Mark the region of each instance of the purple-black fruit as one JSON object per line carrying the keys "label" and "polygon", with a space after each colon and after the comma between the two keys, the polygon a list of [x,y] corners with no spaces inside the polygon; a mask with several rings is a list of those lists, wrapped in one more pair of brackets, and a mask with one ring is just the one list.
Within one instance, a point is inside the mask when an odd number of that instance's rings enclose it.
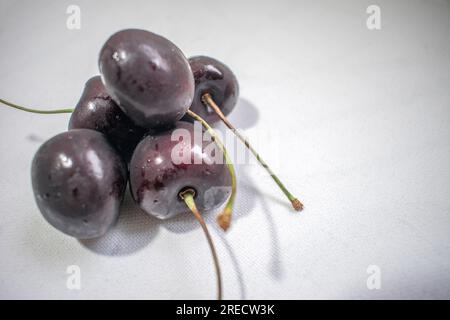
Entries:
{"label": "purple-black fruit", "polygon": [[[182,213],[189,213],[190,211],[180,197],[180,192],[190,188],[195,194],[195,203],[201,212],[209,211],[219,207],[228,199],[231,191],[231,179],[227,166],[224,162],[222,153],[218,150],[211,152],[207,150],[214,142],[194,138],[194,126],[187,122],[177,122],[174,128],[144,138],[137,146],[130,163],[130,187],[133,197],[143,210],[149,214],[162,219],[169,218]],[[178,132],[188,134],[189,140],[184,138],[180,141],[172,137],[172,133],[178,129],[185,130]],[[183,152],[181,156],[184,160],[174,159],[180,155],[179,151]]]}
{"label": "purple-black fruit", "polygon": [[44,218],[57,229],[73,237],[82,239],[98,237],[104,234],[115,222],[119,214],[119,209],[124,193],[127,180],[126,167],[122,159],[103,134],[93,130],[85,129],[75,129],[57,135],[46,142],[40,147],[34,157],[32,164],[32,184],[36,202]]}
{"label": "purple-black fruit", "polygon": [[102,78],[109,93],[127,115],[138,125],[149,128],[158,128],[170,126],[183,117],[186,111],[190,107],[194,94],[194,81],[191,69],[187,60],[179,48],[165,38],[150,32],[136,29],[127,29],[116,33],[108,39],[101,50],[99,60],[99,67]]}
{"label": "purple-black fruit", "polygon": [[144,135],[148,130],[136,125],[129,119],[112,99],[106,91],[106,89],[101,80],[100,76],[94,76],[87,81],[81,97],[72,114],[69,123],[69,129],[90,129],[98,131],[105,134],[106,136],[117,149],[126,161],[130,159],[134,149]]}
{"label": "purple-black fruit", "polygon": [[[204,56],[196,56],[188,59],[194,76],[195,84],[195,95],[190,109],[207,121],[210,125],[220,121],[219,115],[202,101],[203,94],[209,93],[225,116],[229,115],[236,105],[239,95],[239,87],[237,79],[231,70],[226,65],[219,61],[210,57]],[[185,115],[183,120],[194,121],[189,115]]]}

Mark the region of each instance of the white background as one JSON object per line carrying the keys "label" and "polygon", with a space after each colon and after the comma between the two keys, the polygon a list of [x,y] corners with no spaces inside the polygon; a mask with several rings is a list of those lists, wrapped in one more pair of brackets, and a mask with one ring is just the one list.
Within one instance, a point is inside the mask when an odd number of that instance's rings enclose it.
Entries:
{"label": "white background", "polygon": [[[77,103],[86,80],[97,72],[97,54],[108,36],[123,28],[138,27],[161,34],[176,43],[188,56],[202,54],[213,56],[229,65],[240,80],[241,99],[230,119],[249,134],[268,134],[276,143],[261,144],[261,153],[277,160],[279,175],[306,206],[301,214],[294,213],[269,178],[255,167],[239,166],[239,188],[234,225],[225,236],[216,227],[212,213],[207,218],[218,248],[224,273],[225,299],[371,298],[450,298],[450,1],[122,1],[10,1],[0,0],[0,97],[28,106],[40,108],[72,107]],[[0,298],[83,298],[206,299],[215,297],[215,280],[209,252],[201,230],[191,216],[163,222],[148,217],[137,209],[127,197],[119,224],[102,239],[82,243],[58,232],[46,223],[35,205],[30,183],[30,166],[33,155],[43,141],[66,129],[69,115],[40,116],[0,107]],[[366,9],[371,3],[381,6],[381,30],[371,31],[366,28]],[[81,30],[68,30],[66,9],[72,3],[81,7]],[[81,267],[81,290],[68,290],[66,268],[74,264]],[[381,270],[381,290],[367,290],[368,265],[377,265]]]}

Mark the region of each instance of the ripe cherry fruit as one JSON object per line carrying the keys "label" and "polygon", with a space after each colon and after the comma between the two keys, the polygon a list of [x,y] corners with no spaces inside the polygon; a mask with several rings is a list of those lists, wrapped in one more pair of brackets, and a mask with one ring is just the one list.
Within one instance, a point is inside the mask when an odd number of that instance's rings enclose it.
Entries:
{"label": "ripe cherry fruit", "polygon": [[194,91],[194,81],[191,69],[187,60],[179,48],[165,38],[147,31],[135,29],[126,29],[113,34],[106,42],[101,50],[99,60],[99,67],[102,78],[109,93],[127,115],[138,125],[149,128],[166,127],[174,123],[183,117],[192,102]]}
{"label": "ripe cherry fruit", "polygon": [[119,214],[119,209],[124,193],[127,181],[126,167],[118,153],[110,144],[104,135],[96,131],[85,129],[76,129],[59,134],[44,143],[38,150],[32,162],[32,185],[37,204],[44,218],[53,226],[64,233],[77,238],[84,239],[98,237],[104,234],[115,222]]}
{"label": "ripe cherry fruit", "polygon": [[69,125],[69,129],[78,129],[82,128],[95,130],[105,134],[110,141],[115,146],[126,161],[130,159],[134,149],[144,135],[148,130],[136,125],[129,119],[112,99],[106,91],[106,89],[101,80],[100,76],[94,76],[87,81],[81,97],[70,118]]}
{"label": "ripe cherry fruit", "polygon": [[[176,123],[172,129],[156,133],[143,139],[137,146],[130,163],[130,188],[134,199],[145,212],[161,219],[165,219],[181,214],[192,212],[201,225],[206,236],[214,259],[218,284],[218,299],[221,299],[222,292],[220,269],[214,246],[205,223],[199,211],[210,211],[223,205],[234,190],[233,186],[234,172],[230,175],[221,150],[210,146],[216,146],[209,138],[209,142],[205,141],[202,130],[194,130],[194,125],[181,121]],[[201,133],[200,139],[195,136]]]}
{"label": "ripe cherry fruit", "polygon": [[[190,109],[200,116],[210,124],[213,124],[221,120],[214,110],[204,105],[203,96],[206,93],[213,95],[223,114],[227,116],[234,108],[237,102],[239,95],[239,87],[237,79],[229,67],[217,60],[206,56],[195,56],[188,59],[190,65],[193,73],[195,84],[195,92],[193,101]],[[193,121],[193,119],[188,115],[184,115],[183,120]]]}
{"label": "ripe cherry fruit", "polygon": [[[213,149],[208,152],[207,148],[215,147],[212,141],[207,142],[202,139],[194,138],[194,125],[180,121],[170,130],[162,131],[146,137],[138,144],[130,162],[130,186],[133,197],[143,210],[150,214],[162,219],[166,219],[189,211],[179,195],[184,189],[192,189],[195,194],[196,203],[199,210],[204,211],[210,211],[224,204],[231,192],[231,180],[226,164],[222,161],[223,157],[219,150]],[[216,163],[216,159],[220,159],[221,163]],[[200,134],[203,133],[200,126]]]}

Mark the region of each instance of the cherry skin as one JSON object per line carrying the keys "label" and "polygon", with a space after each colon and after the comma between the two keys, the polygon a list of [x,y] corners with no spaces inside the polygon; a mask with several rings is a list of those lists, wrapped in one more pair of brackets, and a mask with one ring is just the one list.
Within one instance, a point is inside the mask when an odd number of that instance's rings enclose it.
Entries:
{"label": "cherry skin", "polygon": [[[194,126],[190,123],[181,121],[176,123],[174,128],[148,136],[139,143],[134,153],[129,166],[130,174],[130,187],[133,198],[145,212],[161,219],[166,219],[182,213],[189,213],[190,211],[180,197],[180,192],[191,188],[195,193],[195,201],[198,208],[202,213],[218,208],[228,199],[231,191],[231,178],[221,152],[216,150],[218,156],[213,152],[206,151],[215,142],[209,141],[197,141],[200,139],[194,139]],[[184,134],[181,140],[171,138],[174,131]],[[179,154],[180,146],[184,146],[181,153],[184,160],[176,159]],[[184,139],[188,134],[190,138]]]}
{"label": "cherry skin", "polygon": [[102,78],[109,93],[127,115],[138,125],[149,128],[158,128],[170,126],[182,117],[191,104],[194,94],[194,79],[188,61],[179,48],[165,38],[147,31],[135,29],[127,29],[116,33],[109,38],[101,50],[99,60],[99,67]]}
{"label": "cherry skin", "polygon": [[102,82],[100,76],[94,76],[87,81],[81,97],[70,118],[69,125],[69,129],[91,129],[104,133],[126,161],[130,159],[135,147],[147,132],[148,130],[136,125],[129,119],[112,99],[107,92],[105,87]]}
{"label": "cherry skin", "polygon": [[[220,121],[220,119],[213,110],[205,105],[202,100],[202,96],[206,93],[210,94],[225,116],[231,113],[237,102],[239,95],[239,87],[237,79],[231,70],[226,65],[219,61],[210,57],[204,56],[195,56],[188,59],[190,65],[194,76],[195,84],[195,95],[190,109],[199,115],[210,124],[212,124]],[[192,122],[193,120],[189,115],[185,115],[182,119]]]}
{"label": "cherry skin", "polygon": [[118,153],[110,144],[104,135],[96,131],[87,129],[75,129],[57,135],[46,142],[40,147],[34,157],[32,164],[32,186],[37,205],[45,219],[53,226],[64,233],[79,239],[84,239],[98,237],[104,234],[115,222],[119,214],[119,207],[124,195],[127,179],[126,167]]}

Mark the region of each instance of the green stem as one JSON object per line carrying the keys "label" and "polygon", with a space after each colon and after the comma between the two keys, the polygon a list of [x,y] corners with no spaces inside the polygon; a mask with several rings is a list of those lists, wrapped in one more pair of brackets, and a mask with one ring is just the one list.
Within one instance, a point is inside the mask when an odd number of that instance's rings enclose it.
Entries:
{"label": "green stem", "polygon": [[261,157],[256,150],[252,147],[247,139],[241,135],[237,129],[232,125],[217,105],[212,97],[209,93],[205,93],[202,97],[203,103],[207,105],[213,109],[219,117],[225,124],[244,144],[253,154],[256,158],[263,168],[265,168],[275,182],[282,191],[290,201],[295,210],[300,211],[303,209],[303,205],[296,197],[291,194],[281,181],[275,174],[268,165]]}
{"label": "green stem", "polygon": [[236,176],[234,166],[230,157],[226,149],[216,133],[209,125],[205,120],[189,109],[186,113],[196,120],[202,123],[202,124],[214,140],[219,147],[223,154],[230,173],[232,186],[231,195],[227,203],[223,212],[219,215],[217,219],[219,224],[221,228],[225,231],[230,227],[233,209],[237,188]]}
{"label": "green stem", "polygon": [[10,102],[2,99],[0,97],[0,102],[10,107],[20,110],[32,113],[43,114],[54,114],[71,113],[75,110],[70,108],[65,109],[49,110],[42,110],[27,108]]}
{"label": "green stem", "polygon": [[202,216],[198,210],[195,203],[194,198],[195,193],[192,189],[188,189],[178,195],[184,200],[184,201],[187,206],[191,211],[200,224],[207,239],[212,255],[214,262],[217,279],[217,300],[222,300],[222,280],[220,266],[216,250],[215,249],[214,244],[205,222]]}

